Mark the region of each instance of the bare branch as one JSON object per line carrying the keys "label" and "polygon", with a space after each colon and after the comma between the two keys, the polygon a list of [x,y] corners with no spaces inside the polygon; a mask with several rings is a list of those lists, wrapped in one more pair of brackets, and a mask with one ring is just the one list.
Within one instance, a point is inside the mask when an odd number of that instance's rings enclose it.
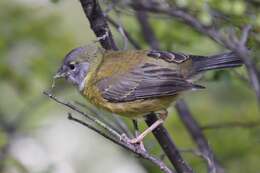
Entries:
{"label": "bare branch", "polygon": [[248,40],[249,34],[252,28],[252,26],[251,25],[247,25],[243,28],[242,33],[242,34],[241,38],[240,43],[242,46],[246,46],[246,44]]}
{"label": "bare branch", "polygon": [[[201,23],[197,18],[185,11],[179,8],[174,7],[154,6],[151,5],[147,3],[138,2],[140,3],[130,3],[129,5],[136,10],[143,10],[151,12],[164,14],[167,15],[174,17],[178,20],[179,20],[185,24],[189,25],[190,27],[214,40],[215,41],[221,45],[231,50],[237,54],[244,62],[252,85],[255,91],[258,100],[260,103],[260,77],[255,65],[252,61],[249,50],[246,46],[245,44],[249,34],[250,28],[250,26],[248,26],[244,27],[244,29],[241,40],[236,37],[234,39],[230,40],[230,35],[227,37],[221,34],[219,30],[218,30],[213,26],[207,26]],[[241,41],[236,41],[239,40]]]}
{"label": "bare branch", "polygon": [[134,47],[134,48],[139,49],[140,49],[140,46],[136,42],[129,34],[126,30],[126,29],[121,26],[111,18],[108,16],[106,18],[109,23],[116,28],[118,29],[116,30],[122,30],[124,34],[128,40]]}
{"label": "bare branch", "polygon": [[[153,133],[157,140],[160,144],[165,153],[175,168],[177,172],[183,172],[192,173],[193,171],[191,167],[184,161],[176,146],[167,131],[163,126],[164,125],[160,125],[160,126],[156,128],[153,132]],[[138,20],[141,27],[142,32],[146,41],[150,46],[151,48],[155,49],[159,49],[159,44],[149,23],[147,14],[143,11],[137,11],[136,14]],[[156,115],[153,113],[146,115],[146,122],[148,126],[151,126],[157,119]]]}
{"label": "bare branch", "polygon": [[150,46],[151,48],[155,49],[159,49],[159,45],[158,41],[157,41],[153,30],[152,30],[150,25],[148,19],[147,13],[144,11],[136,11],[136,15],[138,20],[141,27],[142,32],[145,40]]}
{"label": "bare branch", "polygon": [[108,134],[98,129],[90,124],[86,122],[81,121],[81,120],[74,117],[73,117],[71,113],[68,113],[68,119],[76,122],[87,127],[88,128],[94,131],[100,135],[104,137],[109,140],[110,140],[119,145],[123,145],[118,141],[116,140],[112,137],[108,135],[106,135]]}
{"label": "bare branch", "polygon": [[137,145],[132,144],[123,139],[121,135],[115,131],[110,127],[104,124],[104,123],[97,119],[93,117],[88,115],[84,112],[83,112],[75,106],[56,97],[49,93],[45,92],[44,93],[44,94],[54,101],[62,105],[67,107],[85,117],[99,126],[105,129],[110,135],[109,135],[101,130],[88,123],[82,121],[74,117],[69,113],[69,114],[68,118],[87,127],[106,138],[107,139],[124,148],[132,152],[141,157],[150,161],[159,167],[163,172],[168,173],[173,173],[161,160],[157,159],[149,154],[147,151],[143,150]]}
{"label": "bare branch", "polygon": [[109,119],[109,116],[105,116],[101,114],[97,111],[83,103],[76,101],[74,101],[75,104],[81,106],[79,107],[83,108],[92,115],[95,115],[99,120],[103,122],[107,125],[111,127],[113,128],[111,129],[116,129],[119,133],[123,133],[127,134],[127,136],[131,137],[133,136],[127,126],[123,121],[122,119],[117,116],[113,115],[112,114]]}
{"label": "bare branch", "polygon": [[121,138],[121,135],[113,129],[107,126],[106,124],[94,117],[89,115],[82,111],[72,104],[68,102],[62,101],[64,100],[59,99],[50,93],[49,93],[45,91],[42,93],[47,96],[56,102],[70,108],[71,109],[79,113],[88,119],[94,122],[111,133],[113,135],[118,138]]}
{"label": "bare branch", "polygon": [[181,120],[185,126],[192,138],[195,142],[197,145],[200,152],[207,161],[208,165],[208,172],[210,173],[214,173],[218,172],[219,173],[224,172],[223,168],[220,165],[216,160],[214,157],[214,155],[209,145],[208,144],[207,140],[200,128],[197,122],[193,117],[187,105],[183,100],[179,100],[176,104],[175,106]]}
{"label": "bare branch", "polygon": [[[173,142],[167,130],[161,125],[160,124],[153,132],[153,133],[157,140],[159,142],[163,149],[165,153],[171,162],[174,166],[177,172],[182,173],[191,173],[194,171],[187,164],[183,159],[175,144]],[[153,113],[148,115],[147,116],[146,122],[148,126],[151,126],[157,119],[156,115]]]}
{"label": "bare branch", "polygon": [[[103,19],[100,21],[104,20],[104,16],[97,2],[98,1],[91,1],[92,6],[92,8],[94,3],[94,6],[99,7],[97,8],[99,9],[94,12],[96,13],[101,13],[99,14],[93,14],[92,11],[92,9],[88,7],[89,5],[89,0],[81,0],[81,3],[85,12],[86,16],[88,17],[89,21],[91,24],[91,26],[95,26],[100,27],[100,29],[96,29],[92,27],[93,31],[94,31],[98,37],[98,35],[97,31],[102,30],[100,31],[104,30],[101,28],[104,27],[108,29],[107,25],[95,25],[95,21],[98,19],[92,20],[94,19],[88,16],[90,16],[89,13],[92,13],[93,16],[99,17]],[[175,146],[172,142],[166,130],[163,126],[160,126],[160,127],[156,129],[154,133],[157,138],[158,141],[165,152],[166,152],[170,149],[167,147],[175,147]],[[187,168],[182,170],[180,169],[179,168],[178,172],[193,172],[190,170],[192,169],[188,167],[181,157],[178,158],[177,156],[181,156],[179,155],[176,156],[177,160],[179,162],[172,162],[175,167],[180,168],[184,167]],[[112,36],[110,35],[109,34],[109,39],[103,40],[106,42],[102,44],[102,41],[101,44],[105,46],[104,47],[105,49],[109,49],[111,48],[115,50],[118,49],[112,45],[114,44],[111,44],[111,40],[113,40]],[[175,152],[172,153],[166,153],[168,156],[175,157],[175,155],[171,155],[177,153]],[[157,121],[156,120],[151,118],[149,122],[147,122],[148,125],[153,122],[153,120]],[[153,114],[152,114],[148,117],[152,117],[156,118],[157,117]],[[159,141],[162,139],[166,139],[168,140]],[[181,163],[180,165],[176,165],[174,164],[178,164]],[[175,151],[178,151],[176,148]]]}
{"label": "bare branch", "polygon": [[106,49],[112,49],[117,50],[116,44],[115,43],[112,37],[112,35],[108,26],[105,18],[101,9],[100,5],[94,0],[80,0],[81,4],[86,16],[88,19],[90,23],[91,28],[94,32],[98,38],[102,38],[105,36],[107,36],[103,39],[99,40],[102,46]]}
{"label": "bare branch", "polygon": [[[205,160],[207,163],[207,165],[214,165],[214,164],[210,158],[206,155],[198,150],[194,149],[180,149],[180,152],[185,153],[190,153],[196,155],[194,156],[198,156]],[[210,172],[216,172],[214,168],[211,168],[212,169],[208,171]]]}
{"label": "bare branch", "polygon": [[[215,161],[213,153],[210,148],[205,137],[202,132],[197,123],[190,113],[189,115],[185,114],[184,110],[185,111],[187,112],[188,108],[185,102],[181,101],[175,105],[179,113],[180,117],[183,121],[184,124],[189,132],[190,135],[194,137],[193,140],[197,143],[198,147],[202,154],[203,152],[203,157],[206,158],[209,172],[213,173],[218,172],[223,172],[223,170],[219,164]],[[141,26],[145,24],[145,28],[144,26],[142,27],[143,31],[143,33],[147,33],[145,34],[148,35],[149,39],[148,39],[144,36],[146,40],[152,48],[157,49],[159,49],[159,45],[157,40],[155,39],[154,34],[148,22],[147,21],[147,16],[142,15],[144,16],[139,17],[139,22]],[[142,11],[143,15],[146,12]],[[142,13],[138,11],[137,11],[137,13]],[[185,110],[183,109],[186,108]]]}

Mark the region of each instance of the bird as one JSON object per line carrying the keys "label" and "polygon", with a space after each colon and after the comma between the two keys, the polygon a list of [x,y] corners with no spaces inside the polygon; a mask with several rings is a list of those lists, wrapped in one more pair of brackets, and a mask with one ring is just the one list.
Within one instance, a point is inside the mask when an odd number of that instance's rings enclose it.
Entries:
{"label": "bird", "polygon": [[84,97],[92,104],[98,108],[115,114],[133,119],[138,119],[154,111],[159,116],[158,120],[137,137],[128,140],[134,144],[142,142],[145,136],[158,126],[163,123],[167,116],[167,108],[185,92],[191,90],[199,90],[206,87],[195,83],[199,75],[206,71],[227,68],[240,67],[243,63],[240,58],[233,52],[227,52],[210,56],[205,56],[191,55],[172,51],[152,50],[106,50],[94,44],[90,44],[75,48],[68,53],[64,58],[62,64],[53,78],[55,80],[59,78],[64,78],[75,86],[80,93]]}

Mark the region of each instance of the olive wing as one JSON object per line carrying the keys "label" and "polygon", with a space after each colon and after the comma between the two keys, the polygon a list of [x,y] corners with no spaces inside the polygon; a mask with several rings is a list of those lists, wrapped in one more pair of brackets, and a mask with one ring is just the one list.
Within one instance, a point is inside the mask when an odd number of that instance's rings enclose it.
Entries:
{"label": "olive wing", "polygon": [[202,88],[201,86],[193,84],[184,79],[184,77],[175,70],[169,68],[161,67],[155,64],[146,63],[139,66],[130,71],[125,74],[111,77],[107,77],[101,80],[96,84],[101,93],[103,98],[111,102],[126,102],[138,100],[143,99],[148,99],[166,96],[170,96],[178,94],[179,92],[195,88]]}

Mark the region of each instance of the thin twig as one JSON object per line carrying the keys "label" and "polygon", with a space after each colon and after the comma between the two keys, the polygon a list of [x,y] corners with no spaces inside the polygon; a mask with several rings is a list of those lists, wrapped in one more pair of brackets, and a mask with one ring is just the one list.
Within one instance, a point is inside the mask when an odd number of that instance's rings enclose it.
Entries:
{"label": "thin twig", "polygon": [[214,155],[207,141],[207,140],[200,127],[196,120],[194,119],[187,105],[183,100],[179,100],[176,104],[175,106],[181,120],[185,126],[188,131],[190,135],[197,145],[199,150],[203,155],[206,159],[208,164],[208,171],[209,173],[224,172],[223,168],[220,165],[216,160]]}
{"label": "thin twig", "polygon": [[[167,156],[172,164],[175,168],[177,172],[179,172],[192,173],[193,171],[191,167],[186,163],[179,152],[177,147],[176,146],[168,133],[168,131],[162,126],[164,125],[159,125],[153,132],[154,135],[164,151]],[[138,20],[141,27],[142,32],[144,36],[145,41],[148,43],[151,48],[155,49],[159,49],[159,44],[156,38],[148,20],[148,17],[145,11],[137,11],[136,14]],[[146,122],[148,126],[151,126],[153,123],[157,121],[157,116],[153,113],[146,115]],[[137,4],[138,2],[139,1],[135,0]]]}
{"label": "thin twig", "polygon": [[155,49],[159,49],[159,44],[155,36],[154,32],[151,27],[149,22],[148,19],[147,13],[144,11],[136,11],[136,15],[142,30],[143,36],[145,40],[150,46],[151,48]]}
{"label": "thin twig", "polygon": [[85,126],[94,131],[100,135],[106,138],[106,139],[110,139],[109,140],[114,142],[119,145],[122,145],[121,142],[118,141],[112,137],[108,135],[106,134],[108,133],[102,132],[104,131],[98,129],[90,124],[86,122],[84,122],[77,118],[73,117],[71,113],[69,111],[68,115],[68,119],[76,122],[80,124]]}
{"label": "thin twig", "polygon": [[116,129],[120,134],[124,133],[127,134],[128,137],[132,137],[131,131],[127,128],[126,124],[124,123],[122,119],[117,116],[113,115],[107,116],[102,115],[99,111],[95,110],[89,106],[86,105],[86,104],[76,101],[73,102],[77,105],[78,105],[83,108],[87,111],[92,115],[93,115],[106,124],[111,127],[113,128],[111,129]]}
{"label": "thin twig", "polygon": [[47,96],[56,102],[70,108],[71,109],[79,113],[88,119],[96,123],[96,124],[110,132],[111,134],[118,138],[121,138],[121,135],[113,129],[107,126],[106,124],[92,116],[89,115],[82,111],[78,108],[72,104],[68,102],[66,102],[56,97],[55,96],[48,92],[44,91],[43,94]]}
{"label": "thin twig", "polygon": [[[219,164],[215,161],[213,153],[210,148],[207,142],[207,141],[198,125],[195,120],[192,116],[193,115],[189,114],[191,116],[186,116],[186,120],[188,121],[183,121],[184,124],[191,135],[201,151],[202,152],[203,152],[204,157],[207,157],[208,168],[209,172],[214,173],[217,171],[218,172],[223,172],[223,170]],[[146,25],[146,27],[143,27],[144,33],[145,33],[150,36],[155,34],[152,33],[154,32],[150,32],[151,30],[152,29],[146,30],[147,26],[149,28],[151,28],[147,22],[144,22],[144,17],[140,18],[139,16],[140,23],[145,23]],[[156,49],[160,48],[158,47],[159,45],[157,44],[152,44],[153,43],[155,43],[159,42],[154,38],[152,42],[149,40],[154,37],[150,37],[149,38],[148,40],[146,37],[146,40],[150,45],[152,48]],[[183,115],[183,111],[181,111],[184,103],[186,106],[185,102],[179,102],[176,106],[179,111],[180,118],[183,119],[184,119]],[[140,13],[138,10],[137,13]],[[187,105],[186,108],[188,109]],[[144,13],[144,12],[145,11],[141,12]],[[197,130],[195,131],[192,130]],[[195,133],[195,132],[196,132],[196,136]]]}
{"label": "thin twig", "polygon": [[[162,147],[162,148],[169,159],[174,166],[177,172],[180,173],[191,173],[194,171],[187,164],[182,157],[176,146],[173,142],[167,130],[161,125],[160,124],[153,132],[153,133],[159,143]],[[157,119],[156,115],[154,114],[149,114],[148,116],[147,114],[146,122],[148,126],[151,126]]]}
{"label": "thin twig", "polygon": [[[252,61],[251,54],[250,56],[250,51],[246,46],[245,44],[247,41],[251,27],[249,25],[244,27],[243,33],[241,39],[239,39],[235,36],[230,33],[229,33],[227,37],[222,34],[221,34],[220,30],[218,30],[213,26],[208,26],[203,24],[194,16],[183,10],[179,8],[173,7],[166,7],[166,8],[162,6],[154,6],[148,3],[144,3],[141,1],[138,3],[129,3],[129,7],[130,6],[136,10],[141,10],[168,15],[174,17],[197,31],[202,34],[207,36],[226,48],[232,50],[235,54],[236,52],[237,56],[241,58],[245,64],[251,83],[255,91],[257,99],[260,103],[260,76],[255,64]],[[234,39],[230,40],[230,36],[234,37]]]}
{"label": "thin twig", "polygon": [[[163,126],[159,126],[158,128],[153,131],[154,134],[158,141],[161,145],[165,153],[177,171],[178,172],[193,172],[191,168],[183,159],[177,148],[166,130]],[[155,36],[151,26],[150,25],[148,19],[148,17],[145,11],[137,11],[136,14],[138,20],[141,27],[142,33],[144,34],[144,38],[145,40],[149,45],[152,49],[159,49],[159,43]],[[157,119],[158,118],[154,114],[150,114],[146,116],[146,122],[150,127]],[[136,0],[133,2],[138,3],[138,1]]]}
{"label": "thin twig", "polygon": [[71,109],[87,118],[88,119],[106,130],[111,136],[102,131],[88,123],[82,121],[74,117],[69,113],[68,119],[75,121],[87,127],[106,138],[107,139],[130,151],[145,159],[149,160],[160,168],[163,172],[168,173],[173,173],[162,161],[152,156],[147,152],[143,150],[137,145],[132,144],[123,139],[122,136],[115,131],[111,128],[104,124],[99,120],[88,115],[84,112],[83,112],[75,106],[56,97],[49,93],[45,92],[44,93],[45,95],[56,102]]}
{"label": "thin twig", "polygon": [[[164,148],[173,145],[168,145],[167,141],[168,142],[171,142],[171,139],[167,133],[165,133],[166,129],[165,130],[163,126],[159,126],[161,127],[160,129],[158,128],[154,131],[161,132],[160,135],[161,136],[165,136],[165,138],[169,139],[162,142],[158,141],[160,140],[160,137],[159,138],[157,137],[158,142],[160,142],[161,147]],[[103,40],[102,44],[105,49],[112,49],[117,50],[117,47],[112,44],[111,45],[111,40],[113,40],[112,36],[109,33],[108,37],[107,37]],[[86,16],[90,16],[88,14],[92,12],[92,9],[88,8],[89,5],[85,2],[89,2],[89,0],[81,0],[81,3],[83,7],[84,11],[86,14]],[[93,0],[91,2],[91,4],[98,6],[99,6],[99,10],[96,10],[95,13],[102,13],[100,14],[94,14],[97,16],[101,18],[105,17],[104,16],[97,1]],[[93,26],[96,20],[90,17],[88,17],[89,21],[91,25],[91,26]],[[99,30],[102,30],[102,27],[101,25],[96,25],[99,27],[101,27]],[[105,26],[109,31],[110,33],[110,31],[108,27],[109,26]],[[92,28],[95,33],[97,30],[98,29],[94,30],[93,27]],[[181,171],[184,172],[191,172],[189,171]],[[183,164],[185,164],[184,160],[182,163]],[[163,127],[164,131],[161,130]],[[189,170],[191,169],[186,169]],[[102,20],[104,20],[103,18]],[[173,155],[172,157],[174,157]],[[93,2],[94,1],[96,2]],[[89,10],[91,11],[88,11]],[[97,36],[97,33],[96,34]]]}
{"label": "thin twig", "polygon": [[123,27],[119,19],[121,17],[117,16],[118,18],[118,22],[116,22],[108,16],[106,14],[105,16],[107,21],[112,24],[113,28],[114,26],[123,38],[124,44],[123,50],[127,50],[128,46],[128,42],[129,40],[126,34],[126,32]]}
{"label": "thin twig", "polygon": [[240,39],[240,44],[242,44],[242,46],[246,46],[246,44],[248,40],[250,31],[251,31],[252,27],[251,25],[247,25],[243,28],[242,32],[241,41]]}
{"label": "thin twig", "polygon": [[140,47],[138,43],[133,39],[123,26],[122,26],[116,22],[111,18],[108,16],[106,16],[107,21],[113,26],[120,32],[120,31],[124,31],[123,32],[125,36],[128,40],[136,49],[140,49]]}
{"label": "thin twig", "polygon": [[[180,152],[185,153],[190,153],[200,157],[207,162],[208,166],[209,165],[215,164],[211,162],[213,161],[206,155],[198,150],[194,149],[180,149]],[[209,170],[209,172],[214,172],[214,168],[213,170]]]}

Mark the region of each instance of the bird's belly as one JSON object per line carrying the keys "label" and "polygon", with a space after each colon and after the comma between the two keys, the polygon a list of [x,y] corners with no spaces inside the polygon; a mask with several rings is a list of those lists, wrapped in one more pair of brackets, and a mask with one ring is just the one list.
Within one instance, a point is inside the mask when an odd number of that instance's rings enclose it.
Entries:
{"label": "bird's belly", "polygon": [[171,96],[160,97],[156,98],[152,98],[144,100],[137,100],[128,102],[124,102],[116,103],[110,102],[102,97],[99,91],[95,87],[93,88],[86,88],[83,93],[82,93],[84,97],[88,99],[90,103],[97,107],[105,110],[109,112],[115,113],[119,115],[131,118],[136,118],[141,117],[149,113],[159,111],[168,108],[172,102],[176,100],[178,96],[178,94]]}
{"label": "bird's belly", "polygon": [[99,105],[99,107],[101,107],[104,109],[117,114],[127,117],[132,118],[136,118],[141,117],[149,113],[165,109],[167,109],[177,96],[170,96],[166,97],[159,98],[144,100],[140,100],[129,102],[118,103],[104,102],[105,103]]}

